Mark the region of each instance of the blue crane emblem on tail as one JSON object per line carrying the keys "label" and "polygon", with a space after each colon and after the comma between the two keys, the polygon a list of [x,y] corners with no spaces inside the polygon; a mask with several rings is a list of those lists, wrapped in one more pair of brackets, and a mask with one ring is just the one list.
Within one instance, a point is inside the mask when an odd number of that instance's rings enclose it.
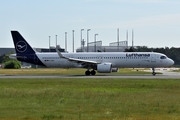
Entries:
{"label": "blue crane emblem on tail", "polygon": [[16,46],[16,50],[19,52],[25,52],[27,49],[27,45],[24,41],[20,41],[18,42],[17,42]]}

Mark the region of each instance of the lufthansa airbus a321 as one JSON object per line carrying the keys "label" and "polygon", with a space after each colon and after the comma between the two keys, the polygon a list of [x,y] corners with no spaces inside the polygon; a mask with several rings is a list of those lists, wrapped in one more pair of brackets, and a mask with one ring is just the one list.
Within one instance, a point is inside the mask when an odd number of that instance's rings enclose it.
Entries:
{"label": "lufthansa airbus a321", "polygon": [[56,51],[58,52],[40,53],[35,51],[21,35],[18,31],[11,31],[12,36],[16,52],[16,54],[12,54],[11,53],[10,58],[18,59],[17,60],[29,63],[43,66],[51,68],[83,68],[88,69],[85,71],[85,75],[95,75],[96,71],[100,73],[106,73],[117,72],[119,67],[120,68],[152,68],[152,75],[156,75],[155,70],[155,68],[160,67],[166,67],[174,65],[174,61],[165,55],[161,53],[153,52],[96,52],[68,53],[61,53],[57,48]]}

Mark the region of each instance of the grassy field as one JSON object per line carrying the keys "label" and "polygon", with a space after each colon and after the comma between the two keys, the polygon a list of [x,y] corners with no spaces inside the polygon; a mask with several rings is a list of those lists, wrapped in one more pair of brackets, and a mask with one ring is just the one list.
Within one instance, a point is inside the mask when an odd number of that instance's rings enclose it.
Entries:
{"label": "grassy field", "polygon": [[177,80],[171,79],[172,80],[162,79],[153,80],[149,79],[0,79],[0,119],[13,120],[17,120],[21,119],[25,120],[29,120],[33,119],[38,120],[54,120],[58,119],[67,120],[180,120],[180,80],[176,79]]}
{"label": "grassy field", "polygon": [[[31,74],[36,75],[84,75],[86,70],[87,69],[57,69],[51,68],[53,69],[45,68],[39,68],[37,69],[0,69],[0,74],[3,75],[1,74],[10,75],[15,75],[19,74],[23,75],[27,75]],[[128,69],[121,68],[118,72],[108,73],[97,73],[97,75],[132,75],[137,74],[141,75],[146,74],[150,74],[153,72],[146,72],[142,71],[145,69]]]}

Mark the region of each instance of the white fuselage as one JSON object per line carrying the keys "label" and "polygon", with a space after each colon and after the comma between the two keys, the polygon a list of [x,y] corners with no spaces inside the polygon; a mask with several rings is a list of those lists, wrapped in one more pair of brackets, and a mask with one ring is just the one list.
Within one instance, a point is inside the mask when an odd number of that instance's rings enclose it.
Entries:
{"label": "white fuselage", "polygon": [[[99,53],[62,53],[62,55],[68,57],[68,58],[72,58],[81,59],[89,61],[95,61],[101,63],[111,63],[113,68],[136,68],[134,67],[141,68],[145,68],[143,67],[149,68],[162,67],[166,67],[174,64],[174,61],[163,54],[154,52],[115,52],[109,53],[105,52],[101,52]],[[45,66],[55,68],[79,68],[83,67],[82,65],[77,62],[71,61],[67,60],[69,59],[60,58],[57,53],[36,53],[37,56]]]}

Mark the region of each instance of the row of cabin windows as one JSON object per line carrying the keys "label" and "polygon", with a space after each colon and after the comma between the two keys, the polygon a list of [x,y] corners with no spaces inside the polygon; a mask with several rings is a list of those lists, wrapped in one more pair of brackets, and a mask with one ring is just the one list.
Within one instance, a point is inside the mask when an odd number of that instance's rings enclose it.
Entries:
{"label": "row of cabin windows", "polygon": [[60,59],[60,57],[44,57],[41,59]]}
{"label": "row of cabin windows", "polygon": [[[145,58],[149,58],[147,57],[103,57],[103,59],[136,59]],[[102,59],[102,57],[78,57],[78,59]]]}
{"label": "row of cabin windows", "polygon": [[[78,59],[103,59],[101,58],[108,59],[136,59],[149,58],[147,57],[78,57]],[[62,59],[59,57],[43,57],[43,59]]]}

